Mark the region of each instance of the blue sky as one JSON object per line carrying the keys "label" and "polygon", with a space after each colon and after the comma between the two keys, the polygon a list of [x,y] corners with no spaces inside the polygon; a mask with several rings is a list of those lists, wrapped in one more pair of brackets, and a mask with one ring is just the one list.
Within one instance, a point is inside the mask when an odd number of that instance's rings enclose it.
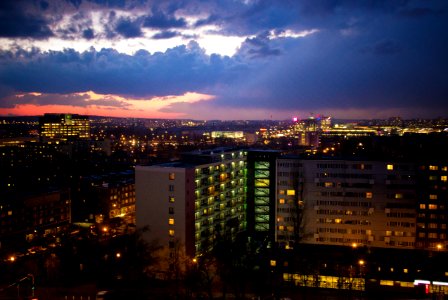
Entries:
{"label": "blue sky", "polygon": [[37,115],[46,112],[62,112],[129,117],[213,119],[287,119],[293,116],[306,117],[311,113],[330,115],[337,118],[384,118],[395,116],[406,118],[422,118],[448,117],[448,2],[444,0],[396,1],[315,0],[293,1],[220,0],[216,1],[194,0],[153,1],[137,0],[1,0],[0,5],[0,115]]}

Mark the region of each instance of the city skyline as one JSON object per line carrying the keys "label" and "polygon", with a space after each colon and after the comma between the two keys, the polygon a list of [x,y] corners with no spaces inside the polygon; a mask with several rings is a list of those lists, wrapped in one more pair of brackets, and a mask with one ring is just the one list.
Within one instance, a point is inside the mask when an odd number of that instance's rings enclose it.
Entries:
{"label": "city skyline", "polygon": [[286,119],[294,115],[304,118],[313,112],[340,118],[386,118],[392,116],[407,118],[425,118],[446,117],[448,110],[448,75],[445,71],[448,64],[447,4],[443,1],[410,1],[396,2],[382,1],[361,4],[355,1],[193,1],[105,1],[93,0],[11,1],[0,2],[0,115],[41,115],[45,113],[72,113],[118,117],[200,119]]}

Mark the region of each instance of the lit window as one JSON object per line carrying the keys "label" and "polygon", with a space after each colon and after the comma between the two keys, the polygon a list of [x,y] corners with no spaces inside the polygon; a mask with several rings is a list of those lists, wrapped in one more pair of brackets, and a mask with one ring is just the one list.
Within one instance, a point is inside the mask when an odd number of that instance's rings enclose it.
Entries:
{"label": "lit window", "polygon": [[169,196],[169,201],[170,203],[174,203],[175,201],[174,197],[173,196]]}
{"label": "lit window", "polygon": [[285,194],[285,190],[279,190],[279,193],[280,195],[284,195]]}
{"label": "lit window", "polygon": [[273,267],[277,266],[276,265],[276,261],[274,260],[270,260],[270,265]]}
{"label": "lit window", "polygon": [[430,165],[429,168],[429,170],[434,171],[438,170],[438,166]]}
{"label": "lit window", "polygon": [[447,182],[446,181],[448,180],[448,176],[441,176],[441,181]]}
{"label": "lit window", "polygon": [[429,204],[428,207],[428,209],[432,210],[436,210],[437,209],[437,205],[435,204]]}
{"label": "lit window", "polygon": [[169,225],[174,225],[174,218],[169,218],[169,223],[168,221]]}
{"label": "lit window", "polygon": [[444,166],[440,169],[443,171],[448,171],[448,167],[446,166]]}
{"label": "lit window", "polygon": [[428,233],[428,238],[435,239],[437,239],[437,233]]}
{"label": "lit window", "polygon": [[281,225],[278,227],[279,231],[283,231],[284,229],[284,227],[285,226]]}
{"label": "lit window", "polygon": [[290,196],[294,196],[295,194],[295,190],[287,190],[287,195]]}
{"label": "lit window", "polygon": [[175,178],[175,173],[169,173],[169,180],[174,180]]}
{"label": "lit window", "polygon": [[426,205],[424,204],[420,204],[419,207],[421,209],[426,209]]}
{"label": "lit window", "polygon": [[325,182],[324,186],[327,187],[333,187],[333,183],[331,182]]}
{"label": "lit window", "polygon": [[371,199],[373,197],[373,193],[371,192],[366,192],[366,197],[367,199]]}
{"label": "lit window", "polygon": [[391,164],[388,164],[387,166],[387,170],[393,170],[394,168],[395,167]]}
{"label": "lit window", "polygon": [[437,200],[437,195],[431,194],[429,196],[430,201],[431,200]]}
{"label": "lit window", "polygon": [[172,237],[174,236],[174,230],[170,229],[169,232],[169,236]]}
{"label": "lit window", "polygon": [[395,195],[395,199],[402,199],[403,198],[403,194],[399,193],[398,193],[396,194]]}
{"label": "lit window", "polygon": [[285,199],[279,199],[279,204],[285,204]]}

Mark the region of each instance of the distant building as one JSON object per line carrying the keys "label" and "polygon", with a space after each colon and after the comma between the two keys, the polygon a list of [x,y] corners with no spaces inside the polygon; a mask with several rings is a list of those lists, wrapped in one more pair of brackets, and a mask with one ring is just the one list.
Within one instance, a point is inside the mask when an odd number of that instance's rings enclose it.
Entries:
{"label": "distant building", "polygon": [[246,151],[231,149],[220,148],[215,150],[199,151],[185,154],[180,161],[150,166],[136,166],[136,219],[138,227],[150,226],[149,238],[160,240],[162,246],[174,251],[176,244],[181,243],[188,256],[197,256],[210,251],[220,239],[233,239],[246,228],[246,214],[245,210],[246,196]]}
{"label": "distant building", "polygon": [[26,240],[31,240],[35,238],[54,234],[64,229],[71,222],[71,206],[69,193],[66,189],[62,191],[56,191],[26,194],[17,194],[13,197],[7,197],[0,201],[0,236],[1,246],[6,248],[19,245]]}
{"label": "distant building", "polygon": [[88,176],[81,178],[77,192],[73,192],[73,220],[77,222],[106,223],[115,218],[121,218],[127,224],[135,224],[135,181],[133,172],[123,172],[119,173],[109,173],[105,174]]}
{"label": "distant building", "polygon": [[39,118],[39,132],[40,136],[43,141],[56,140],[90,140],[90,125],[88,116],[84,116],[75,114],[43,114],[45,115]]}

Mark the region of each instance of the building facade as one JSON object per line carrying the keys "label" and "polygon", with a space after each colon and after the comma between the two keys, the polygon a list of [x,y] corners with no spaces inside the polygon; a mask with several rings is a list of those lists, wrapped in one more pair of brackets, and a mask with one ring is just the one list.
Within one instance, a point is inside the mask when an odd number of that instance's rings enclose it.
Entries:
{"label": "building facade", "polygon": [[43,141],[56,140],[90,140],[90,124],[88,116],[84,116],[75,114],[43,114],[45,115],[39,118],[39,130],[40,136]]}
{"label": "building facade", "polygon": [[179,243],[184,246],[187,255],[194,257],[210,251],[220,239],[233,239],[246,228],[246,152],[241,150],[225,149],[221,148],[210,151],[198,151],[184,155],[180,161],[152,166],[136,166],[136,195],[137,227],[149,226],[150,231],[146,239],[158,239],[162,246],[172,249]]}

